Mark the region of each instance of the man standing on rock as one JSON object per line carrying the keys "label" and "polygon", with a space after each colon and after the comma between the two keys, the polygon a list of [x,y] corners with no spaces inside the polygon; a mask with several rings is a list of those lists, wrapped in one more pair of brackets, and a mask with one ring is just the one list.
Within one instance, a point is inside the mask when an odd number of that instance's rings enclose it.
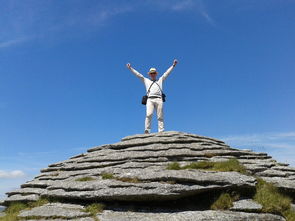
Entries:
{"label": "man standing on rock", "polygon": [[158,122],[158,132],[163,132],[164,130],[163,108],[163,93],[162,89],[163,81],[166,79],[178,62],[175,58],[172,66],[168,68],[168,69],[157,81],[157,77],[158,71],[154,68],[150,68],[149,73],[148,71],[149,78],[145,77],[133,68],[130,63],[127,63],[127,68],[136,76],[142,80],[145,85],[148,98],[147,101],[146,105],[145,132],[146,134],[150,133],[151,129],[151,122],[154,109],[156,109]]}

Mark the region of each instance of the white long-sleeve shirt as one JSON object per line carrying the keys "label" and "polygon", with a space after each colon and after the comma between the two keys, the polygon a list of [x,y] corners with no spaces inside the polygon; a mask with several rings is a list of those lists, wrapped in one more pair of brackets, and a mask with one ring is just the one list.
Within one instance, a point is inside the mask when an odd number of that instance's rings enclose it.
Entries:
{"label": "white long-sleeve shirt", "polygon": [[[172,66],[168,68],[166,72],[157,80],[156,81],[152,86],[151,85],[154,82],[148,78],[145,77],[140,73],[134,69],[135,68],[130,67],[131,72],[136,76],[143,81],[144,84],[149,97],[154,96],[152,97],[157,97],[161,98],[162,92],[161,94],[161,90],[163,90],[163,81],[168,77],[172,70],[173,70],[174,66],[172,64]],[[149,88],[150,88],[149,94],[148,91]]]}

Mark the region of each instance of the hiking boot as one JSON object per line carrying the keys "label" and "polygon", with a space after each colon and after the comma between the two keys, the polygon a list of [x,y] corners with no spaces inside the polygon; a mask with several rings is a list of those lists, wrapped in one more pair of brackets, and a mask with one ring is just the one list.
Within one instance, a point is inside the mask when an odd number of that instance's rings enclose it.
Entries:
{"label": "hiking boot", "polygon": [[149,131],[147,130],[144,131],[145,134],[149,134]]}

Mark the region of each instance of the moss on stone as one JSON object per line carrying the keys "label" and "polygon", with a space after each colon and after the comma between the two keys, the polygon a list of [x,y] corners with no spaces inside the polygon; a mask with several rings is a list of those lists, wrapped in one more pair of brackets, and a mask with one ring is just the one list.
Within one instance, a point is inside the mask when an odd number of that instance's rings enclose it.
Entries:
{"label": "moss on stone", "polygon": [[92,177],[81,177],[83,178],[78,178],[74,180],[77,181],[81,182],[92,181],[96,179]]}
{"label": "moss on stone", "polygon": [[102,173],[101,175],[102,179],[114,179],[115,178],[113,174],[111,173]]}
{"label": "moss on stone", "polygon": [[169,164],[168,165],[166,169],[171,170],[178,170],[182,169],[178,162],[174,162]]}
{"label": "moss on stone", "polygon": [[95,203],[91,204],[87,206],[86,207],[84,211],[90,213],[92,217],[95,221],[99,221],[99,219],[97,217],[97,213],[99,213],[103,212],[103,211],[105,207],[105,205],[100,203]]}
{"label": "moss on stone", "polygon": [[205,161],[194,162],[181,167],[179,164],[180,163],[175,162],[168,165],[166,169],[172,170],[191,169],[199,169],[217,171],[223,172],[230,171],[235,171],[243,174],[247,174],[246,169],[242,164],[241,165],[237,159],[230,159],[226,161],[217,162]]}

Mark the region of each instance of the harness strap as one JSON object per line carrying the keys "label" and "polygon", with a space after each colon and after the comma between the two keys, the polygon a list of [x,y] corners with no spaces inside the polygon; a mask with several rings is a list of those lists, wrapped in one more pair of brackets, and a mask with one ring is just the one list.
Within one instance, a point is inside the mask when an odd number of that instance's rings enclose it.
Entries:
{"label": "harness strap", "polygon": [[148,96],[150,92],[150,90],[153,84],[156,83],[158,86],[161,92],[162,95],[163,93],[163,92],[161,88],[157,82],[155,81],[153,81],[153,82],[150,86],[148,90],[147,95]]}

